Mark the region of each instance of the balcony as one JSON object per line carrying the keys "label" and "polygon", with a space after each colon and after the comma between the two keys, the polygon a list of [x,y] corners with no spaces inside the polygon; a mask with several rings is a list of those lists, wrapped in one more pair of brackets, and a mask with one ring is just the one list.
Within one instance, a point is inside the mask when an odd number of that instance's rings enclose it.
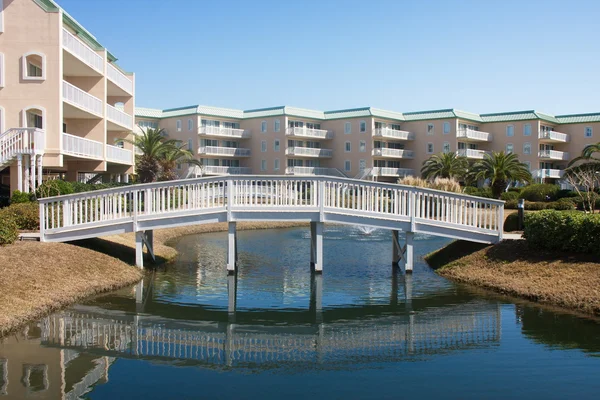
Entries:
{"label": "balcony", "polygon": [[116,67],[108,62],[107,67],[107,92],[108,96],[133,96],[133,82],[128,76],[123,73]]}
{"label": "balcony", "polygon": [[129,165],[134,165],[133,151],[110,145],[106,145],[106,161],[117,163]]}
{"label": "balcony", "polygon": [[402,158],[406,159],[410,159],[414,158],[414,152],[410,150],[399,149],[387,148],[376,148],[372,150],[372,156],[379,157]]}
{"label": "balcony", "polygon": [[287,147],[285,153],[285,154],[291,156],[308,157],[331,158],[334,152],[330,149],[313,148],[303,147]]}
{"label": "balcony", "polygon": [[560,160],[564,161],[569,160],[569,153],[560,151],[550,150],[540,150],[538,153],[538,157],[543,160]]}
{"label": "balcony", "polygon": [[63,118],[80,118],[87,119],[102,118],[103,116],[102,101],[96,97],[63,80],[62,84],[63,94],[63,100],[65,104]]}
{"label": "balcony", "polygon": [[540,131],[538,137],[539,141],[543,143],[564,143],[569,142],[569,135],[567,134],[554,131]]}
{"label": "balcony", "polygon": [[332,131],[302,127],[290,127],[286,129],[286,135],[292,137],[298,137],[316,139],[332,139],[334,135]]}
{"label": "balcony", "polygon": [[312,167],[294,166],[296,167],[287,167],[285,171],[285,175],[307,176],[324,175],[328,176],[345,177],[345,175],[338,170],[334,168]]}
{"label": "balcony", "polygon": [[234,157],[249,157],[251,152],[250,149],[242,148],[235,148],[215,146],[205,146],[198,149],[198,154],[201,155],[215,156]]}
{"label": "balcony", "polygon": [[542,180],[546,178],[555,179],[559,179],[563,177],[564,175],[564,170],[556,169],[540,169],[532,171],[532,174],[534,178],[542,179]]}
{"label": "balcony", "polygon": [[459,129],[457,132],[457,138],[464,141],[485,142],[492,142],[492,134],[487,132],[479,131],[471,129]]}
{"label": "balcony", "polygon": [[251,138],[251,131],[247,130],[225,127],[209,126],[201,126],[199,129],[199,135],[215,137],[233,138],[240,139],[244,139]]}
{"label": "balcony", "polygon": [[372,170],[372,176],[395,177],[401,177],[410,176],[414,175],[414,170],[405,168],[378,167],[374,167]]}
{"label": "balcony", "polygon": [[471,149],[458,149],[457,151],[457,155],[461,157],[465,157],[469,159],[483,159],[486,153],[487,155],[488,153],[489,152],[483,150]]}
{"label": "balcony", "polygon": [[108,104],[106,106],[107,130],[112,131],[131,131],[133,128],[133,117],[130,115]]}
{"label": "balcony", "polygon": [[68,76],[100,76],[104,74],[104,59],[91,48],[73,34],[64,28],[62,31],[62,44],[65,51],[63,59],[64,70],[64,74]]}
{"label": "balcony", "polygon": [[66,133],[62,133],[62,153],[76,157],[83,158],[101,160],[103,159],[103,143],[73,135]]}
{"label": "balcony", "polygon": [[202,175],[236,175],[251,174],[251,168],[243,167],[216,166],[202,166]]}
{"label": "balcony", "polygon": [[382,138],[398,140],[414,140],[414,134],[407,131],[397,130],[389,128],[377,128],[373,133],[373,137],[377,137]]}

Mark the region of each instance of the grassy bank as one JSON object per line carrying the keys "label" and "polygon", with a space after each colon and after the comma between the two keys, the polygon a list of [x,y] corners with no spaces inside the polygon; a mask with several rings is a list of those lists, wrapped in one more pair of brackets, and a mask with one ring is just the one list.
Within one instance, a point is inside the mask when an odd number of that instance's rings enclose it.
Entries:
{"label": "grassy bank", "polygon": [[444,248],[425,257],[426,261],[441,275],[456,281],[475,285],[505,294],[521,297],[533,301],[560,306],[588,314],[600,315],[600,265],[594,256],[543,251],[529,249],[526,240],[507,240],[493,246],[489,246],[460,241],[454,242]]}

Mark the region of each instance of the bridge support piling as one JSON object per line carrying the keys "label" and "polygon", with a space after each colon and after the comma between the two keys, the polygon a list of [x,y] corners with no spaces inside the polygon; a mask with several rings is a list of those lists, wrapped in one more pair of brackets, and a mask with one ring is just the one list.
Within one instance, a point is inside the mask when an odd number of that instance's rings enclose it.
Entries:
{"label": "bridge support piling", "polygon": [[404,260],[405,262],[405,273],[412,273],[413,269],[413,257],[414,245],[413,247],[414,232],[406,232],[406,240]]}
{"label": "bridge support piling", "polygon": [[136,232],[136,266],[140,268],[144,268],[143,261],[143,254],[144,236],[144,232],[142,231],[138,231],[140,232]]}
{"label": "bridge support piling", "polygon": [[392,230],[392,264],[394,267],[398,267],[401,260],[401,254],[402,250],[400,246],[399,235],[399,231],[397,230]]}
{"label": "bridge support piling", "polygon": [[322,300],[323,282],[323,278],[322,274],[312,273],[311,275],[310,298],[310,302],[309,309],[315,313],[315,317],[316,323],[322,323]]}
{"label": "bridge support piling", "polygon": [[227,259],[227,268],[228,274],[232,274],[236,273],[237,259],[237,239],[236,222],[228,222],[228,236]]}
{"label": "bridge support piling", "polygon": [[237,302],[237,275],[233,274],[228,276],[227,286],[228,290],[228,312],[230,319],[235,315]]}
{"label": "bridge support piling", "polygon": [[323,234],[324,222],[311,222],[310,228],[311,232],[311,270],[316,273],[321,273],[323,268]]}

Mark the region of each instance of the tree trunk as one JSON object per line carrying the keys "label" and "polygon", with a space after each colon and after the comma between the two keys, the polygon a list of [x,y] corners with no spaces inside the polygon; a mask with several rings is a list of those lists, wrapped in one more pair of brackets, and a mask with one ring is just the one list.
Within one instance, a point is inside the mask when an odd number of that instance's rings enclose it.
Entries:
{"label": "tree trunk", "polygon": [[499,199],[500,199],[501,195],[504,191],[507,186],[507,181],[503,180],[496,180],[491,186],[492,194],[494,198]]}

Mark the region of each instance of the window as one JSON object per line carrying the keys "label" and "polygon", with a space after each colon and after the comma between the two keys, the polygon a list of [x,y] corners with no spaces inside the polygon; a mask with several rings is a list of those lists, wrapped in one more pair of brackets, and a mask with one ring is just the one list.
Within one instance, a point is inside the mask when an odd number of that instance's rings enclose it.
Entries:
{"label": "window", "polygon": [[263,160],[265,159],[261,160],[261,171],[266,171],[267,169],[267,160]]}
{"label": "window", "polygon": [[359,152],[366,152],[366,141],[362,140],[360,141],[359,142]]}
{"label": "window", "polygon": [[593,136],[593,132],[592,127],[585,127],[585,137],[587,138],[591,138]]}
{"label": "window", "polygon": [[[4,74],[5,76],[4,69],[5,69],[4,64],[4,54],[2,53],[0,53],[0,88],[4,87]],[[0,27],[1,25],[1,15],[0,17]],[[2,12],[0,8],[0,13]],[[1,1],[2,0],[0,0],[0,5],[1,3]],[[1,9],[1,4],[0,6]],[[1,33],[1,28],[0,31]]]}
{"label": "window", "polygon": [[274,162],[274,170],[277,171],[280,169],[280,161],[279,159],[275,159]]}
{"label": "window", "polygon": [[38,107],[30,107],[22,111],[22,116],[23,114],[22,125],[23,127],[34,128],[45,129],[45,111],[42,107],[36,106]]}
{"label": "window", "polygon": [[274,122],[274,132],[279,132],[280,130],[280,120],[278,119],[277,118]]}
{"label": "window", "polygon": [[366,168],[366,160],[362,159],[360,159],[359,162],[359,171],[363,173]]}
{"label": "window", "polygon": [[427,135],[433,135],[434,133],[434,124],[430,123],[427,126]]}
{"label": "window", "polygon": [[262,121],[261,124],[261,131],[262,133],[266,133],[267,131],[267,121]]}
{"label": "window", "polygon": [[351,162],[350,160],[346,160],[344,164],[344,169],[346,172],[350,172],[351,170]]}
{"label": "window", "polygon": [[157,129],[158,127],[158,122],[154,121],[145,121],[143,120],[138,122],[138,126],[142,128],[149,129],[147,128]]}
{"label": "window", "polygon": [[450,151],[450,143],[448,142],[444,142],[443,145],[443,152],[445,153],[449,153]]}
{"label": "window", "polygon": [[525,161],[522,163],[524,163],[529,171],[531,171],[531,163],[529,161]]}
{"label": "window", "polygon": [[193,121],[192,119],[188,119],[188,131],[192,131],[193,129]]}
{"label": "window", "polygon": [[40,53],[31,52],[23,55],[22,58],[22,71],[24,80],[46,80],[46,59],[45,55]]}
{"label": "window", "polygon": [[443,133],[445,134],[449,134],[450,132],[450,123],[448,122],[444,122],[443,125]]}
{"label": "window", "polygon": [[367,128],[367,126],[366,122],[367,121],[361,120],[359,124],[359,131],[362,133],[366,132]]}
{"label": "window", "polygon": [[192,139],[188,139],[188,150],[192,151],[193,145],[193,141]]}
{"label": "window", "polygon": [[263,141],[265,140],[261,141],[261,152],[267,152],[267,141]]}
{"label": "window", "polygon": [[181,120],[177,120],[176,123],[176,128],[177,132],[183,131],[182,130],[182,122]]}
{"label": "window", "polygon": [[182,169],[182,165],[181,163],[177,163],[176,166],[177,170],[181,170]]}
{"label": "window", "polygon": [[434,144],[430,142],[431,143],[427,143],[427,154],[433,154],[434,152]]}
{"label": "window", "polygon": [[532,130],[531,124],[524,124],[523,129],[523,135],[526,136],[531,136]]}
{"label": "window", "polygon": [[507,125],[506,130],[506,136],[509,137],[513,137],[514,135],[514,125]]}
{"label": "window", "polygon": [[506,153],[513,153],[514,151],[514,147],[512,143],[508,143],[507,145],[506,143]]}
{"label": "window", "polygon": [[274,141],[273,150],[275,152],[279,152],[280,150],[280,141],[279,139],[275,139]]}
{"label": "window", "polygon": [[351,142],[347,141],[345,143],[345,152],[351,152]]}
{"label": "window", "polygon": [[531,153],[531,143],[527,142],[523,144],[523,154],[526,155],[530,155]]}
{"label": "window", "polygon": [[346,134],[350,134],[351,132],[351,122],[345,122],[344,127],[344,133]]}

